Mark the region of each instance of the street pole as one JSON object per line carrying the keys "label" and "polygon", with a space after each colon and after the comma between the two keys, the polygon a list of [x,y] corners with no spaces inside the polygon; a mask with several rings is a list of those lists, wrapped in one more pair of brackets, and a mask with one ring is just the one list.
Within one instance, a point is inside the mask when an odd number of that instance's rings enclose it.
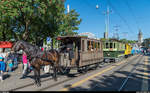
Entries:
{"label": "street pole", "polygon": [[105,28],[104,38],[108,39],[109,26],[109,19],[110,21],[109,17],[111,12],[109,9],[109,6],[107,6],[107,10],[108,11],[104,12],[105,18],[105,22],[106,30]]}
{"label": "street pole", "polygon": [[67,13],[71,12],[70,11],[70,7],[68,3],[67,8]]}
{"label": "street pole", "polygon": [[[67,6],[67,14],[69,17],[70,8],[69,3]],[[68,33],[65,34],[68,35],[69,32],[69,29],[70,25],[68,23],[68,27],[67,31]]]}

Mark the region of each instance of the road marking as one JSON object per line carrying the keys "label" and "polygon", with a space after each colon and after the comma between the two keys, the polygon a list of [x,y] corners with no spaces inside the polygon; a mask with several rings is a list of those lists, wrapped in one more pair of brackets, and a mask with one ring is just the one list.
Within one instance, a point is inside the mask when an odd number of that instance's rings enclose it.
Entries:
{"label": "road marking", "polygon": [[83,83],[88,80],[93,78],[105,72],[110,70],[115,67],[117,66],[113,66],[100,72],[91,76],[84,79],[76,83],[72,84],[73,85],[67,88],[62,89],[61,91],[68,91],[69,88],[72,88],[77,86]]}
{"label": "road marking", "polygon": [[148,56],[145,57],[145,62],[144,73],[142,74],[144,74],[142,82],[142,86],[141,91],[148,91],[148,73],[145,71],[148,71],[147,67],[148,63]]}
{"label": "road marking", "polygon": [[73,84],[69,87],[61,89],[60,91],[69,91],[70,88],[73,88],[79,85],[80,85],[85,82],[88,81],[88,80],[93,78],[104,73],[105,72],[110,70],[117,66],[118,66],[128,61],[123,61],[121,62],[116,64],[116,65],[109,68],[105,69],[100,72],[93,75],[82,80],[80,80],[80,81]]}

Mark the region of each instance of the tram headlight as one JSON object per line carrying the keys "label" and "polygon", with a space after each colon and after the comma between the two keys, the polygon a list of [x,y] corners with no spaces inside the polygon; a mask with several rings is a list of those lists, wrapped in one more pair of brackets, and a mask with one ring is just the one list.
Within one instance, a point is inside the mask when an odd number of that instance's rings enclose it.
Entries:
{"label": "tram headlight", "polygon": [[108,56],[110,56],[109,52],[107,55]]}

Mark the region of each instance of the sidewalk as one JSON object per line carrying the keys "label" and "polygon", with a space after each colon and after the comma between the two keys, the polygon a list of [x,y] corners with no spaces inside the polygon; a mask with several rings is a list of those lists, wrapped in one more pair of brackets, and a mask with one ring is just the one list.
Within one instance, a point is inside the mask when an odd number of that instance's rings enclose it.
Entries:
{"label": "sidewalk", "polygon": [[[6,91],[19,87],[24,86],[29,84],[34,83],[34,78],[33,80],[34,74],[34,72],[33,71],[27,75],[28,76],[24,79],[20,79],[20,78],[22,75],[22,64],[19,64],[17,69],[13,72],[12,72],[9,74],[6,72],[5,71],[4,78],[3,82],[0,82],[0,91]],[[41,80],[45,80],[46,79],[51,78],[51,75],[48,75],[44,73],[44,70],[43,72],[41,68],[41,76],[42,76]],[[34,87],[36,87],[35,85]]]}

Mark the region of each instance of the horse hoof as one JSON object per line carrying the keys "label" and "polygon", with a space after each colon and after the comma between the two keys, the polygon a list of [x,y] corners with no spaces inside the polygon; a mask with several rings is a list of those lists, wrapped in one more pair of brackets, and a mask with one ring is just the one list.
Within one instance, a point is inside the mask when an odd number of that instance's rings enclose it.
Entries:
{"label": "horse hoof", "polygon": [[37,85],[36,81],[35,83],[34,81],[34,85]]}
{"label": "horse hoof", "polygon": [[40,87],[41,85],[42,84],[37,84],[37,87]]}
{"label": "horse hoof", "polygon": [[53,79],[56,81],[57,81],[57,79]]}

